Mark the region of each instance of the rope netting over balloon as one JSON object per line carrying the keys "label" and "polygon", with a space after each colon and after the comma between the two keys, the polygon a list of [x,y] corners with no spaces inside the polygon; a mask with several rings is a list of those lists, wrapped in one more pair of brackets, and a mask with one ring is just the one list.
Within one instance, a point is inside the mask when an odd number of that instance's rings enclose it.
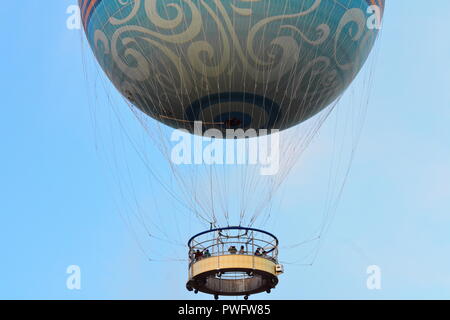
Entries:
{"label": "rope netting over balloon", "polygon": [[[221,1],[168,1],[174,3],[158,6],[156,1],[144,1],[146,6],[138,7],[140,1],[125,1],[123,13],[112,13],[109,22],[113,25],[125,25],[109,39],[104,32],[96,32],[94,49],[113,55],[114,41],[133,45],[119,49],[120,61],[136,81],[113,80],[116,65],[102,71],[82,38],[87,89],[90,98],[96,145],[111,178],[117,208],[143,252],[152,261],[187,261],[187,240],[194,234],[212,227],[245,226],[268,230],[280,239],[280,260],[285,264],[310,266],[315,262],[322,240],[332,221],[348,177],[366,114],[377,54],[376,49],[356,77],[365,57],[358,57],[345,80],[331,71],[323,51],[333,52],[333,48],[314,45],[322,38],[331,37],[333,15],[322,16],[317,9],[323,1],[304,1],[303,7],[295,9],[301,14],[292,14],[291,1],[284,1],[275,17],[271,12],[271,1],[259,8],[260,0],[242,1],[246,5],[227,12]],[[258,98],[262,95],[277,97],[276,103],[285,109],[270,119],[282,132],[241,139],[220,139],[225,127],[233,127],[229,108],[215,116],[211,108],[192,119],[190,112],[180,114],[175,105],[186,105],[186,98],[210,104],[240,106],[235,129],[250,129],[243,124],[249,119],[260,119],[259,110],[248,105],[267,102]],[[261,39],[255,48],[236,44],[241,40],[229,29],[256,10],[266,10],[261,14],[277,26],[252,29],[259,22],[248,19],[246,30],[259,30]],[[210,20],[202,25],[195,39],[184,40],[179,31],[195,28],[195,8],[198,4]],[[349,18],[340,31],[352,39],[357,38],[362,26]],[[242,99],[209,96],[205,101],[205,92],[230,92],[237,86],[241,87]],[[133,26],[145,26],[154,12],[158,12],[154,31],[139,30],[139,37],[127,22],[133,21]],[[217,129],[212,137],[201,137],[191,134],[198,121],[202,121],[201,129]],[[163,35],[174,40],[170,50],[161,46],[154,38]],[[288,37],[300,39],[296,48],[290,47],[280,40]],[[307,15],[311,28],[302,31],[297,27]],[[330,12],[336,6],[358,1],[328,1]],[[318,82],[326,83],[329,89],[316,94]],[[294,64],[285,57],[286,52],[299,55]],[[246,67],[241,61],[261,61],[259,66]],[[182,141],[191,145],[181,153],[176,151]],[[242,80],[239,84],[232,75],[238,68]],[[215,46],[208,44],[213,31],[217,37]],[[182,14],[182,2],[192,14]],[[191,164],[173,159],[177,157],[191,160]],[[276,167],[270,174],[262,174],[270,166]],[[146,15],[136,14],[142,7],[147,10]],[[272,69],[267,61],[280,62]],[[267,146],[264,155],[256,147]],[[149,52],[149,43],[156,53],[143,55]],[[193,86],[185,79],[197,79]],[[173,126],[188,130],[175,132]],[[292,119],[303,119],[297,126]],[[368,36],[361,41],[376,41]],[[343,92],[356,75],[355,81]],[[183,62],[203,59],[194,63]]]}

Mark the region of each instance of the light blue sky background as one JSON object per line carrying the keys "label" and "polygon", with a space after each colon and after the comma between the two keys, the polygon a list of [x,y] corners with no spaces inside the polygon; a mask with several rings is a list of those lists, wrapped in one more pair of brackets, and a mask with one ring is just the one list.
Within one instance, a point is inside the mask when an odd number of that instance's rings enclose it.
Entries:
{"label": "light blue sky background", "polygon": [[[74,0],[52,1],[45,6],[39,1],[7,1],[1,5],[2,75],[0,174],[0,299],[78,299],[155,298],[172,299],[197,298],[185,290],[186,266],[182,263],[149,263],[118,213],[123,204],[115,194],[116,185],[111,182],[104,162],[96,150],[95,125],[104,118],[101,110],[92,119],[81,57],[80,32],[66,30],[66,9]],[[388,1],[383,34],[379,47],[378,60],[367,118],[349,180],[330,230],[322,244],[318,259],[312,267],[287,267],[279,286],[270,297],[276,299],[339,298],[373,299],[394,298],[450,298],[450,67],[450,2],[446,0],[427,1]],[[295,178],[286,189],[285,203],[281,206],[289,223],[300,224],[302,215],[295,215],[301,204],[290,199],[297,199]],[[67,291],[65,269],[73,263],[82,268],[82,290]],[[382,290],[371,291],[366,288],[366,266],[378,264],[382,271]]]}

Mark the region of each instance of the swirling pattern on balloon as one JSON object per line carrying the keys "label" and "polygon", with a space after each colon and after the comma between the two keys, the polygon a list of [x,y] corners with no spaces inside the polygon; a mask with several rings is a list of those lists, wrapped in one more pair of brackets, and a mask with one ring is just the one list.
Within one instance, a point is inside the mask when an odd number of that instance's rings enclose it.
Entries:
{"label": "swirling pattern on balloon", "polygon": [[[171,19],[163,18],[158,12],[157,0],[117,0],[121,6],[133,6],[129,15],[121,19],[114,17],[109,18],[109,24],[120,27],[113,34],[110,48],[114,61],[127,76],[136,81],[143,81],[148,79],[151,74],[148,60],[143,57],[141,53],[134,49],[127,49],[121,57],[118,51],[118,44],[128,47],[135,45],[138,39],[147,41],[149,45],[156,47],[172,61],[184,81],[189,81],[186,70],[190,69],[209,77],[217,77],[223,74],[230,65],[231,49],[235,52],[247,74],[257,81],[275,81],[288,72],[298,62],[300,50],[299,42],[292,36],[279,36],[271,41],[271,45],[282,49],[282,57],[277,59],[273,54],[266,54],[266,61],[258,55],[255,47],[257,34],[273,22],[294,19],[313,13],[319,6],[322,0],[317,0],[308,8],[298,13],[273,16],[261,20],[254,24],[248,33],[245,45],[245,50],[234,27],[232,19],[221,0],[213,0],[216,8],[212,8],[203,0],[198,1],[215,23],[220,34],[222,53],[220,61],[217,65],[209,65],[201,58],[204,53],[207,58],[214,56],[215,47],[206,40],[194,40],[202,36],[203,20],[201,9],[190,0],[182,0],[181,2],[187,5],[191,14],[191,18],[187,26],[182,32],[169,34],[147,29],[138,24],[134,25],[129,23],[138,15],[142,5],[145,10],[146,16],[156,30],[161,29],[176,30],[182,23],[186,23],[186,9],[181,6],[177,0],[172,3],[163,2],[165,7],[175,9],[177,13],[175,17]],[[295,26],[285,24],[280,28],[293,30],[305,41],[312,45],[321,45],[330,35],[330,27],[323,23],[317,27],[317,39],[311,39]],[[187,57],[190,65],[187,69],[177,57],[177,53],[166,44],[181,44],[191,42],[187,50]],[[240,8],[230,3],[232,10],[251,19],[253,10]],[[127,62],[133,58],[137,64],[132,68]],[[238,2],[260,2],[264,0],[241,0]],[[134,37],[121,36],[133,33]],[[96,30],[97,37],[103,30]],[[220,18],[215,12],[220,12]]]}
{"label": "swirling pattern on balloon", "polygon": [[[329,5],[340,0],[307,0],[299,2],[258,0],[114,0],[116,12],[100,23],[95,24],[92,40],[98,59],[118,89],[137,92],[152,89],[148,96],[156,101],[160,99],[161,93],[183,106],[212,92],[233,91],[235,83],[240,82],[245,89],[264,94],[277,101],[277,94],[289,95],[288,107],[306,101],[319,101],[318,109],[322,108],[345,89],[360,69],[366,59],[377,33],[365,28],[367,17],[363,7],[337,8]],[[328,10],[340,10],[336,18],[330,19],[322,14]],[[356,3],[368,4],[362,0],[350,0]],[[102,15],[96,19],[102,21]],[[352,51],[344,50],[355,47]]]}

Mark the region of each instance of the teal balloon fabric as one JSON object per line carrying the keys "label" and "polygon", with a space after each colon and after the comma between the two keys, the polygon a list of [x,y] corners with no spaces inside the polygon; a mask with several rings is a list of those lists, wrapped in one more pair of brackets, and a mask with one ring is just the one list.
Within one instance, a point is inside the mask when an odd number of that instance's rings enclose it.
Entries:
{"label": "teal balloon fabric", "polygon": [[343,93],[363,66],[375,42],[378,32],[375,22],[380,22],[385,2],[381,0],[80,0],[82,18],[88,40],[100,65],[117,89],[133,104],[149,116],[172,127],[193,131],[195,121],[202,121],[203,129],[216,128],[223,132],[227,129],[286,129],[308,119],[329,105]]}

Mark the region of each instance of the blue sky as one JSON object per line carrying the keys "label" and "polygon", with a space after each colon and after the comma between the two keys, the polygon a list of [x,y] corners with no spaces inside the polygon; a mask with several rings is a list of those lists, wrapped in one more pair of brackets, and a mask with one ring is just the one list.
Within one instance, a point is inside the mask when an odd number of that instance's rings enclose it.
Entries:
{"label": "blue sky", "polygon": [[[74,0],[62,0],[44,8],[39,1],[7,2],[2,5],[1,37],[3,41],[1,86],[3,95],[2,100],[0,168],[0,298],[7,299],[153,299],[208,298],[192,295],[185,290],[186,266],[183,262],[148,262],[119,213],[126,209],[102,154],[108,139],[109,113],[103,108],[95,109],[95,100],[88,95],[82,62],[81,33],[66,29],[66,9]],[[342,298],[366,299],[450,298],[450,125],[450,69],[447,61],[450,56],[449,20],[450,4],[447,0],[422,1],[388,1],[382,38],[378,44],[378,53],[371,98],[359,146],[345,190],[329,231],[323,241],[318,258],[312,267],[287,266],[277,289],[268,297],[278,299]],[[283,225],[302,225],[304,214],[297,214],[300,207],[305,212],[316,197],[306,195],[304,208],[297,191],[307,189],[294,177],[287,182],[283,203],[277,207],[284,212],[277,232],[284,233]],[[82,274],[82,290],[67,290],[65,269],[71,264],[80,265]],[[382,290],[366,289],[366,267],[373,264],[380,266],[382,273]],[[321,171],[320,150],[326,149],[326,140],[319,139],[317,157],[304,163],[312,166],[310,173]],[[175,210],[172,205],[164,202],[157,204],[162,212]],[[145,207],[145,188],[138,183],[138,195]],[[153,197],[158,197],[158,187],[153,185]],[[302,174],[299,167],[293,175]],[[152,245],[145,241],[141,245]]]}

